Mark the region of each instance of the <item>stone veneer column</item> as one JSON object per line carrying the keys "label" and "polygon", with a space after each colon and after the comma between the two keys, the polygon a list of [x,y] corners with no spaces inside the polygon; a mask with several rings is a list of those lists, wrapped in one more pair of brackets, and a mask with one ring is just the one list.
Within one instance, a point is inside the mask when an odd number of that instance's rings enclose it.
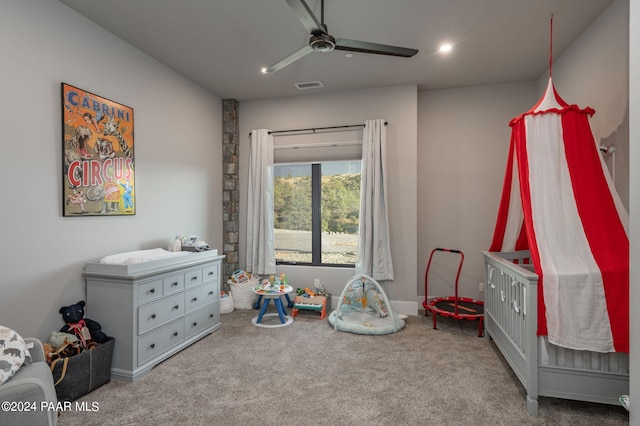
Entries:
{"label": "stone veneer column", "polygon": [[234,99],[226,99],[222,101],[223,107],[223,221],[223,253],[226,257],[223,262],[223,281],[222,286],[228,290],[227,280],[233,272],[239,268],[239,179],[238,175],[239,169],[238,159],[239,155],[239,132],[238,109],[238,101]]}

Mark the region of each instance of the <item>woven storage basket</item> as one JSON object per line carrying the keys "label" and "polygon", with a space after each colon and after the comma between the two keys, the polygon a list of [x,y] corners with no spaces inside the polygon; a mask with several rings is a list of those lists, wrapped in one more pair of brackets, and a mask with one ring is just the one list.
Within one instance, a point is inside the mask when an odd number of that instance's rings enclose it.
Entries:
{"label": "woven storage basket", "polygon": [[256,295],[253,291],[253,289],[257,283],[255,280],[250,280],[240,284],[235,283],[229,279],[228,283],[230,288],[231,295],[233,298],[233,304],[235,309],[243,310],[252,309],[254,301],[255,301]]}
{"label": "woven storage basket", "polygon": [[233,312],[234,308],[234,300],[232,294],[228,294],[227,296],[220,298],[220,313],[223,314],[227,314]]}

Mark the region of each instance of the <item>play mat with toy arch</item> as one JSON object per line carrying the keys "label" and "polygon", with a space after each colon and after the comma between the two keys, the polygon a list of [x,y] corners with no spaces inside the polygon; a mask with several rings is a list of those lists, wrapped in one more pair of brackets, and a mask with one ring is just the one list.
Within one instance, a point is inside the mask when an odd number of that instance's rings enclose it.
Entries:
{"label": "play mat with toy arch", "polygon": [[364,275],[356,275],[348,281],[341,294],[336,308],[328,317],[329,322],[336,330],[360,334],[382,335],[397,332],[405,326],[405,321],[392,311],[391,304],[379,283],[371,277]]}

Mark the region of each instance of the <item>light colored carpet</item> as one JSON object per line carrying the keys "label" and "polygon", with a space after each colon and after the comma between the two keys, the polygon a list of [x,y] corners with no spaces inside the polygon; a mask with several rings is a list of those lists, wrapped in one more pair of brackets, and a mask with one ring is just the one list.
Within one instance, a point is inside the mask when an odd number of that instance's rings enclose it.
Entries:
{"label": "light colored carpet", "polygon": [[222,316],[223,327],[157,366],[136,384],[113,381],[79,400],[99,405],[96,412],[65,411],[59,418],[60,426],[77,425],[265,425],[287,424],[306,425],[513,425],[519,424],[604,425],[628,425],[628,412],[622,407],[540,397],[539,417],[527,415],[524,390],[494,345],[484,338],[477,337],[477,323],[438,318],[438,330],[432,330],[431,317],[409,317],[406,328],[396,333],[383,336],[365,336],[336,331],[315,312],[301,311],[292,324],[286,327],[269,329],[256,327],[251,322],[257,311],[236,311]]}

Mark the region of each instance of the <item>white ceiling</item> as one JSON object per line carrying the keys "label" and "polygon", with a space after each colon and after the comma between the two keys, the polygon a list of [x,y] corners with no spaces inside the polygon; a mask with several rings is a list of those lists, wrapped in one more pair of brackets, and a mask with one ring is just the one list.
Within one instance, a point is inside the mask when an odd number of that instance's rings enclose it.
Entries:
{"label": "white ceiling", "polygon": [[[411,59],[359,53],[350,58],[345,57],[345,52],[312,53],[274,74],[262,75],[259,69],[272,64],[308,43],[308,34],[285,0],[59,0],[124,40],[224,99],[252,100],[416,83],[420,90],[428,90],[530,80],[539,78],[548,67],[550,15],[554,14],[553,43],[554,57],[562,53],[613,0],[325,0],[325,23],[332,36],[419,49],[419,53]],[[321,80],[325,88],[300,91],[293,84]],[[439,44],[445,41],[453,43],[454,51],[445,56],[437,52]],[[320,0],[307,0],[308,4],[320,20]]]}

